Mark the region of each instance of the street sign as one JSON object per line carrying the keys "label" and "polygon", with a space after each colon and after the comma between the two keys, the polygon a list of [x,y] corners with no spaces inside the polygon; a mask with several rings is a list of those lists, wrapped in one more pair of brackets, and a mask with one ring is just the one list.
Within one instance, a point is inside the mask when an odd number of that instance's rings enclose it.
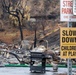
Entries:
{"label": "street sign", "polygon": [[76,58],[76,28],[72,28],[62,27],[64,28],[60,28],[60,45],[61,55],[60,53],[61,58],[65,58],[64,59],[68,58],[72,59],[70,58]]}
{"label": "street sign", "polygon": [[[73,15],[73,0],[60,0],[60,20],[62,21],[75,22],[76,20],[76,16]],[[74,4],[76,5],[75,2]],[[76,13],[75,10],[74,12]],[[75,1],[76,1],[76,0],[75,0]]]}
{"label": "street sign", "polygon": [[73,0],[73,14],[76,15],[76,0]]}

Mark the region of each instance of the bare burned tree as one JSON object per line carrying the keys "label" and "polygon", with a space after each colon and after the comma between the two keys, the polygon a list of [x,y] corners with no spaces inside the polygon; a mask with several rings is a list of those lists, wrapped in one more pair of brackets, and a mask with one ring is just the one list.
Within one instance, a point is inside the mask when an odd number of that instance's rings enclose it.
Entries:
{"label": "bare burned tree", "polygon": [[35,34],[34,32],[35,35],[34,36],[34,49],[36,47],[37,41],[37,26],[35,24],[34,29]]}
{"label": "bare burned tree", "polygon": [[11,0],[1,0],[2,2],[2,6],[6,13],[7,13],[13,17],[17,19],[20,32],[21,42],[23,39],[23,34],[22,27],[22,23],[23,21],[22,20],[27,16],[25,14],[27,13],[26,8],[27,1],[26,3],[25,0],[15,0],[17,1]]}

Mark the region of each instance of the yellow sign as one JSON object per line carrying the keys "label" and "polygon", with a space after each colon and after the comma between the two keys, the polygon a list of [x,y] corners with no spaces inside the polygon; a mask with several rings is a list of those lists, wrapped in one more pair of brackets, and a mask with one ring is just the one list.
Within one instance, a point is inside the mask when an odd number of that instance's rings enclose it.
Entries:
{"label": "yellow sign", "polygon": [[64,28],[60,28],[60,47],[61,53],[60,54],[61,58],[76,58],[76,28],[70,28],[62,27]]}

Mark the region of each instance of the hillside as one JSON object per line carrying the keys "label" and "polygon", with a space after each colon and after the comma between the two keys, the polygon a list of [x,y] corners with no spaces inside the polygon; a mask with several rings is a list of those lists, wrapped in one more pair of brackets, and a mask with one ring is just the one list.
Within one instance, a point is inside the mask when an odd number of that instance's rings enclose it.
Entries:
{"label": "hillside", "polygon": [[[45,39],[49,41],[49,46],[55,45],[59,45],[59,28],[62,26],[66,26],[66,23],[61,23],[60,20],[60,0],[29,0],[27,3],[28,6],[30,6],[30,15],[33,16],[42,16],[46,15],[45,16],[49,15],[53,15],[55,16],[48,19],[49,18],[36,18],[37,22],[35,22],[35,25],[38,27],[37,32],[37,40],[41,39]],[[12,27],[14,26],[10,24],[11,20],[10,22],[8,18],[7,20],[7,17],[4,17],[3,19],[2,14],[3,16],[5,15],[7,16],[8,14],[2,12],[1,2],[0,4],[0,8],[1,6],[0,11],[1,9],[0,18],[0,41],[5,42],[10,44],[11,43],[15,43],[20,41],[20,36],[18,27]],[[32,40],[33,42],[34,36],[34,31],[31,27],[32,23],[30,22],[24,22],[23,32],[24,40],[26,39],[28,40]],[[41,27],[41,24],[43,24],[45,28],[44,30],[45,34],[46,35],[42,36],[43,35],[43,31]],[[24,0],[26,1],[28,0]]]}

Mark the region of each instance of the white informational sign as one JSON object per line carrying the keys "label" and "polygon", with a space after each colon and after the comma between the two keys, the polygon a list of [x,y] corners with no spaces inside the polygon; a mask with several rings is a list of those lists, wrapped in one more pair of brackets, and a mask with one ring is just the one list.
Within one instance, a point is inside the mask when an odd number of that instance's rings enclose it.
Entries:
{"label": "white informational sign", "polygon": [[76,16],[74,15],[73,14],[73,0],[60,0],[60,20],[62,21],[75,22],[76,22]]}
{"label": "white informational sign", "polygon": [[76,15],[76,0],[73,0],[73,14]]}

